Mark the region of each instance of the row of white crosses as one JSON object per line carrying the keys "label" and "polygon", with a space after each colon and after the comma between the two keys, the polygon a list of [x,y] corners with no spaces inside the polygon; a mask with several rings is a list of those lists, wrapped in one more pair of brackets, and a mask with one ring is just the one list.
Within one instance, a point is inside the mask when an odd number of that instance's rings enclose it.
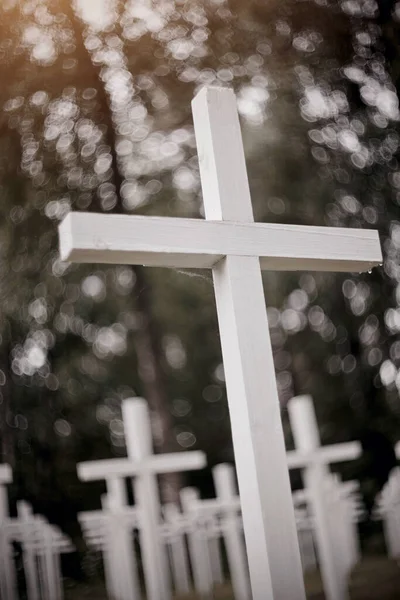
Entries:
{"label": "row of white crosses", "polygon": [[78,516],[86,542],[95,550],[102,552],[104,559],[104,567],[106,587],[111,598],[118,600],[136,599],[140,597],[140,587],[135,553],[133,549],[133,531],[138,528],[138,511],[136,507],[128,506],[125,482],[120,479],[107,480],[107,494],[102,496],[102,510],[86,512],[82,512]]}
{"label": "row of white crosses", "polygon": [[22,545],[23,558],[28,600],[62,600],[63,596],[62,576],[60,560],[61,554],[74,551],[74,547],[68,538],[56,527],[48,523],[44,517],[34,514],[30,505],[24,501],[19,501],[17,505],[17,519],[10,521],[10,528],[13,537]]}
{"label": "row of white crosses", "polygon": [[[162,517],[157,475],[172,472],[200,469],[205,466],[207,460],[203,452],[196,451],[154,455],[153,449],[150,418],[146,401],[140,398],[124,400],[122,409],[128,458],[93,461],[78,464],[78,476],[84,481],[105,480],[107,488],[107,493],[110,510],[121,511],[121,518],[124,519],[126,500],[125,479],[132,478],[137,522],[139,523],[139,535],[147,599],[152,600],[165,600],[171,597],[171,584],[166,549],[160,534],[161,519]],[[122,545],[127,560],[133,565],[132,552],[127,549],[131,543],[129,529],[126,537],[111,531],[111,536],[109,554],[116,556]],[[116,591],[111,583],[116,600],[125,600],[126,598],[139,597],[137,577],[133,576],[121,590]],[[126,573],[127,569],[118,561],[114,566],[117,580],[121,580],[119,573]],[[105,570],[110,574],[113,564]]]}
{"label": "row of white crosses", "polygon": [[[388,480],[381,492],[376,499],[374,510],[374,518],[382,520],[385,540],[389,557],[399,559],[400,557],[400,467],[396,467],[391,472]],[[395,452],[397,459],[400,459],[400,440],[395,446]]]}
{"label": "row of white crosses", "polygon": [[250,586],[244,542],[240,500],[236,489],[234,468],[230,465],[222,464],[213,468],[213,475],[216,497],[212,499],[201,500],[197,491],[192,488],[184,488],[181,493],[181,502],[183,513],[176,512],[171,527],[180,527],[180,536],[187,535],[195,588],[201,597],[211,597],[214,585],[223,582],[224,578],[221,556],[220,538],[224,543],[234,596],[236,600],[248,600],[250,596]]}
{"label": "row of white crosses", "polygon": [[[352,508],[348,507],[347,513],[345,507],[346,499],[340,495],[343,491],[348,495],[355,491],[352,486],[346,491],[337,486],[333,490],[334,482],[329,480],[329,464],[337,463],[357,459],[362,451],[360,442],[353,442],[321,446],[317,421],[311,396],[297,396],[288,402],[289,417],[296,450],[287,453],[288,469],[303,468],[303,475],[304,487],[313,520],[318,556],[325,593],[328,600],[346,600],[348,596],[347,583],[348,571],[353,565],[351,556],[353,551],[348,546],[354,546],[354,542],[347,540],[348,553],[350,553],[348,562],[344,565],[341,554],[346,552],[346,545],[338,548],[337,541],[337,534],[341,527],[352,527],[352,522],[340,523],[341,515],[335,515],[335,508],[345,512],[347,519],[347,514],[352,512]],[[336,497],[331,494],[334,490]],[[341,541],[346,542],[342,537]]]}
{"label": "row of white crosses", "polygon": [[[174,505],[158,506],[153,528],[147,528],[148,519],[142,519],[143,507],[138,499],[136,506],[128,506],[124,476],[134,473],[134,490],[145,472],[151,472],[155,481],[157,472],[165,472],[166,465],[175,469],[178,462],[182,466],[204,465],[204,457],[196,458],[197,452],[151,456],[150,418],[146,401],[137,398],[123,401],[123,411],[128,448],[146,432],[147,450],[139,453],[147,458],[145,462],[131,457],[78,464],[78,472],[84,480],[101,478],[106,481],[108,493],[102,500],[103,510],[81,513],[79,517],[88,543],[103,553],[107,588],[110,596],[118,600],[139,598],[141,594],[132,534],[134,530],[140,531],[140,542],[144,549],[156,545],[163,555],[167,573],[160,576],[144,558],[145,580],[155,579],[153,588],[161,594],[163,582],[169,578],[165,547],[168,551],[174,587],[177,593],[187,593],[191,587],[185,540],[187,539],[195,590],[203,598],[211,597],[214,585],[224,580],[219,541],[222,537],[225,546],[234,595],[237,600],[248,600],[250,593],[245,547],[243,543],[240,499],[236,491],[234,469],[228,465],[219,465],[213,469],[216,498],[201,500],[197,491],[186,487],[181,493],[182,512]],[[303,515],[297,509],[296,518],[302,550],[302,558],[308,567],[315,566],[314,534],[327,598],[337,600],[346,598],[347,575],[359,556],[356,522],[360,515],[360,510],[353,496],[356,491],[355,482],[341,483],[336,476],[330,475],[326,464],[358,457],[361,450],[357,442],[320,447],[317,424],[311,398],[304,396],[290,400],[289,412],[298,450],[286,454],[290,467],[305,467],[305,489],[293,495],[296,506],[306,505],[308,509]],[[339,593],[328,586],[333,576],[340,582]],[[317,464],[318,479],[307,476],[315,470]],[[157,483],[151,490],[159,499]],[[145,508],[153,503],[147,495]],[[152,543],[147,539],[150,534],[156,536]]]}
{"label": "row of white crosses", "polygon": [[[262,270],[366,271],[382,262],[378,232],[367,230],[283,225],[254,223],[242,141],[235,96],[230,89],[203,88],[194,99],[192,105],[206,220],[78,213],[70,213],[60,225],[60,256],[65,261],[141,265],[178,268],[212,268],[214,283],[232,432],[253,598],[257,600],[304,600],[305,593],[285,449],[271,343],[261,274]],[[156,565],[160,561],[154,548]]]}
{"label": "row of white crosses", "polygon": [[12,471],[10,466],[6,464],[0,464],[0,558],[0,598],[16,600],[16,575],[13,560],[13,555],[12,542],[9,536],[6,526],[9,520],[9,508],[7,488],[6,486],[12,482]]}
{"label": "row of white crosses", "polygon": [[0,465],[0,600],[17,600],[17,582],[13,551],[13,541],[21,544],[27,597],[28,600],[62,600],[63,596],[60,554],[73,551],[73,546],[66,536],[56,527],[49,524],[42,516],[34,515],[29,504],[24,501],[17,502],[17,518],[10,518],[7,491],[5,485],[12,482],[12,471],[8,465]]}

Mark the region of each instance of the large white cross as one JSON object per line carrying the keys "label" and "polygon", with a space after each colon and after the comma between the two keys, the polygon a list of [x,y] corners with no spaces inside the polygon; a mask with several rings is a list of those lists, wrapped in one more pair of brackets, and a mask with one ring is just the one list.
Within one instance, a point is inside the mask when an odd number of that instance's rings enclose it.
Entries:
{"label": "large white cross", "polygon": [[367,271],[382,261],[378,232],[366,230],[254,223],[235,96],[230,89],[204,88],[194,99],[192,105],[206,220],[78,213],[70,213],[60,225],[60,256],[65,261],[147,265],[151,266],[212,268],[213,275],[236,463],[253,595],[254,599],[299,600],[305,597],[303,580],[289,480],[271,344],[269,333],[261,270]]}
{"label": "large white cross", "polygon": [[352,442],[321,446],[319,432],[313,402],[311,396],[305,395],[292,398],[288,403],[288,410],[293,437],[295,442],[296,451],[287,452],[287,460],[289,468],[304,468],[304,484],[308,493],[315,523],[315,532],[317,540],[317,547],[325,593],[328,600],[344,600],[348,599],[347,582],[341,577],[332,533],[331,516],[327,499],[326,486],[326,478],[329,473],[328,464],[348,461],[360,457],[362,451],[360,442]]}
{"label": "large white cross", "polygon": [[135,499],[139,515],[141,547],[147,593],[149,600],[168,600],[171,594],[166,552],[160,536],[160,525],[161,511],[157,481],[157,474],[161,474],[203,468],[206,464],[206,458],[203,452],[193,451],[154,455],[153,449],[150,418],[147,402],[140,398],[123,400],[122,410],[128,458],[91,461],[78,464],[78,475],[83,481],[98,480],[114,481],[114,492],[109,491],[115,495],[118,482],[121,478],[135,477],[134,487]]}

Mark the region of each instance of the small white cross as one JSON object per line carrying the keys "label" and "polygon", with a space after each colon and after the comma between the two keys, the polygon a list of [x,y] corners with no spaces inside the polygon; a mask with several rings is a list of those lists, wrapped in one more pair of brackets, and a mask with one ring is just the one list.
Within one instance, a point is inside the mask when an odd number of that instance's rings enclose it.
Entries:
{"label": "small white cross", "polygon": [[12,555],[12,546],[6,534],[6,527],[9,517],[9,507],[7,487],[5,487],[13,481],[12,468],[7,464],[0,464],[0,558],[0,597],[10,598],[10,600],[15,600],[17,595],[16,586],[16,576],[14,562]]}
{"label": "small white cross", "polygon": [[[246,600],[250,597],[249,578],[242,539],[243,535],[240,526],[237,511],[229,510],[224,517],[223,524],[223,534],[234,594],[236,600]],[[235,473],[232,465],[225,464],[221,464],[213,467],[213,476],[216,493],[218,500],[222,503],[234,503],[238,498],[236,487]]]}
{"label": "small white cross", "polygon": [[78,513],[78,519],[81,525],[86,542],[95,549],[101,551],[103,555],[106,588],[109,596],[116,600],[130,600],[139,598],[141,594],[136,558],[133,545],[133,530],[139,528],[138,512],[136,507],[127,506],[126,488],[124,479],[115,479],[114,492],[102,496],[101,500],[103,509]]}
{"label": "small white cross", "polygon": [[12,483],[12,471],[11,467],[7,464],[0,464],[0,522],[9,516],[8,496],[7,491],[6,485]]}
{"label": "small white cross", "polygon": [[378,232],[366,230],[254,223],[235,96],[230,89],[204,88],[194,99],[192,105],[206,220],[75,213],[70,213],[60,225],[61,258],[66,261],[120,264],[142,264],[151,266],[212,268],[234,447],[253,597],[257,600],[303,600],[305,596],[294,514],[291,495],[271,344],[261,274],[261,270],[365,271],[382,262]]}
{"label": "small white cross", "polygon": [[128,458],[102,460],[79,463],[77,467],[79,478],[85,481],[96,480],[113,481],[113,490],[108,492],[115,496],[118,486],[118,480],[122,478],[135,477],[134,487],[135,499],[139,514],[142,557],[146,583],[146,588],[149,600],[167,600],[170,596],[170,582],[167,564],[167,557],[160,535],[160,524],[161,512],[157,479],[157,474],[176,472],[203,468],[206,464],[206,458],[203,452],[193,451],[154,455],[153,450],[150,419],[147,402],[140,398],[123,400],[122,410]]}
{"label": "small white cross", "polygon": [[296,450],[287,453],[288,468],[304,468],[304,484],[308,494],[315,522],[315,532],[323,582],[327,600],[343,600],[348,599],[347,582],[343,582],[338,570],[338,563],[331,531],[329,504],[327,500],[326,485],[326,478],[329,473],[328,465],[337,462],[342,462],[358,458],[362,454],[361,444],[357,442],[352,442],[321,446],[318,427],[312,399],[309,395],[303,395],[291,399],[288,403],[288,410],[293,437],[295,442]]}

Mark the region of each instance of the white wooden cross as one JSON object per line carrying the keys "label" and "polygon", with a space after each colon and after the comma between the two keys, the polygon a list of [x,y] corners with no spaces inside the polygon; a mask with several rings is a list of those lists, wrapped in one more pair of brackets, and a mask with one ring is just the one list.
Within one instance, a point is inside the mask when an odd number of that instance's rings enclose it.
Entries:
{"label": "white wooden cross", "polygon": [[9,516],[8,495],[6,485],[12,483],[12,472],[11,467],[7,464],[0,464],[0,521]]}
{"label": "white wooden cross", "polygon": [[56,527],[48,523],[45,518],[39,515],[34,515],[31,507],[26,501],[18,501],[17,507],[18,518],[12,520],[10,528],[13,533],[13,538],[22,543],[27,596],[29,600],[63,600],[62,577],[60,559],[62,553],[72,552],[74,548],[69,539]]}
{"label": "white wooden cross", "polygon": [[359,491],[359,482],[353,481],[343,483],[337,474],[330,474],[326,479],[326,493],[328,501],[328,509],[334,531],[334,536],[337,541],[337,552],[342,568],[343,575],[348,576],[352,568],[359,562],[361,554],[360,549],[358,526],[358,522],[365,516],[365,511]]}
{"label": "white wooden cross", "polygon": [[141,593],[133,540],[133,531],[139,527],[138,511],[136,507],[127,506],[126,488],[124,480],[116,480],[113,492],[109,495],[105,494],[101,497],[102,510],[88,511],[78,513],[78,519],[81,525],[85,540],[89,546],[101,551],[103,558],[106,588],[109,595],[114,600],[135,600],[141,598]]}
{"label": "white wooden cross", "polygon": [[199,517],[198,510],[201,502],[198,490],[194,488],[188,487],[181,490],[180,495],[180,499],[184,515],[188,518],[189,524],[187,530],[188,547],[193,576],[195,591],[202,600],[212,598],[214,582],[208,542],[208,537],[204,522]]}
{"label": "white wooden cross", "polygon": [[253,597],[257,599],[300,600],[305,597],[303,580],[289,480],[274,367],[261,274],[261,270],[365,271],[382,262],[378,232],[366,230],[254,223],[235,96],[230,89],[204,88],[194,99],[192,105],[206,220],[78,213],[71,212],[60,225],[60,257],[66,261],[212,269],[213,274],[238,480],[241,499]]}
{"label": "white wooden cross", "polygon": [[165,549],[160,534],[160,525],[161,511],[157,481],[157,474],[204,468],[207,460],[203,452],[193,451],[154,455],[153,450],[150,418],[147,402],[140,398],[123,400],[122,410],[128,458],[91,461],[78,464],[78,476],[85,481],[96,480],[117,481],[122,478],[135,477],[134,487],[135,501],[139,513],[140,533],[140,540],[148,600],[167,600],[170,596],[170,580]]}
{"label": "white wooden cross", "polygon": [[303,570],[304,572],[314,570],[317,568],[317,559],[314,540],[314,529],[312,520],[310,515],[309,508],[305,502],[304,498],[296,491],[293,495],[293,500],[295,509],[295,513],[299,544]]}
{"label": "white wooden cross", "polygon": [[189,563],[185,537],[188,527],[188,520],[182,513],[178,505],[174,503],[168,503],[163,505],[163,510],[164,522],[161,528],[161,533],[169,551],[171,571],[175,591],[177,595],[189,595],[191,588],[189,570]]}
{"label": "white wooden cross", "polygon": [[[374,514],[374,519],[382,519],[383,523],[384,535],[389,558],[400,559],[400,467],[396,467],[391,472],[388,480],[382,490],[377,496],[375,501]],[[400,449],[399,443],[397,446]]]}
{"label": "white wooden cross", "polygon": [[9,517],[9,509],[7,488],[6,486],[12,482],[12,472],[11,467],[7,464],[0,464],[0,558],[0,596],[12,600],[16,598],[17,591],[15,567],[12,555],[13,551],[11,543],[7,533],[7,529],[6,525]]}
{"label": "white wooden cross", "polygon": [[347,598],[346,582],[341,581],[338,573],[337,562],[333,540],[326,491],[326,477],[329,473],[328,464],[346,461],[358,458],[361,454],[361,444],[357,442],[321,446],[318,426],[311,396],[303,395],[291,399],[288,403],[289,417],[296,450],[287,453],[287,461],[289,468],[304,468],[304,484],[308,494],[315,523],[315,530],[318,554],[325,593],[328,600],[343,600]]}
{"label": "white wooden cross", "polygon": [[233,466],[228,464],[219,464],[213,468],[213,477],[216,494],[219,501],[226,504],[225,513],[222,522],[222,530],[230,573],[235,600],[248,600],[250,597],[250,585],[243,541],[243,535],[241,523],[240,512],[234,504],[237,500],[240,508],[240,503],[236,488],[236,483],[235,472]]}

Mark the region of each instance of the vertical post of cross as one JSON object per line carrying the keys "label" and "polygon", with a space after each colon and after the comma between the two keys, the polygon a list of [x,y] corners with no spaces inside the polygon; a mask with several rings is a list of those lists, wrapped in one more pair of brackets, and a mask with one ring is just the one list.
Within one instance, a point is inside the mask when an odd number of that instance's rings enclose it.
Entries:
{"label": "vertical post of cross", "polygon": [[[334,550],[330,528],[330,517],[327,505],[324,481],[327,474],[327,465],[315,462],[305,466],[304,473],[304,484],[309,494],[312,511],[315,521],[315,533],[317,540],[318,557],[321,565],[321,573],[325,590],[328,600],[344,600],[348,599],[347,582],[340,581],[339,572],[337,568],[337,557]],[[316,452],[320,446],[320,437],[313,404],[311,396],[304,395],[292,398],[288,404],[288,408],[292,432],[296,448],[299,452],[310,453]]]}
{"label": "vertical post of cross", "polygon": [[[140,515],[141,525],[140,530],[144,567],[144,571],[146,578],[146,587],[150,598],[169,598],[171,586],[168,567],[166,551],[160,537],[160,526],[161,510],[156,475],[146,470],[138,477],[132,480],[136,503],[141,509]],[[153,454],[152,436],[148,405],[145,399],[136,398],[134,402],[126,400],[122,405],[122,411],[128,457],[140,463]]]}
{"label": "vertical post of cross", "polygon": [[[238,515],[236,511],[231,510],[226,513],[223,523],[223,534],[228,561],[230,568],[230,574],[235,595],[235,600],[247,600],[250,596],[248,572],[243,542],[243,535],[240,526]],[[224,464],[219,464],[213,468],[213,476],[216,494],[219,500],[228,502],[233,500],[237,495],[234,469],[232,465]]]}
{"label": "vertical post of cross", "polygon": [[[287,464],[283,432],[259,258],[255,256],[228,255],[213,266],[213,275],[234,448],[253,598],[257,600],[301,600],[305,598],[304,585]],[[233,221],[239,223],[253,223],[253,213],[235,96],[229,89],[204,88],[193,100],[192,107],[199,160],[205,215],[208,220]]]}

